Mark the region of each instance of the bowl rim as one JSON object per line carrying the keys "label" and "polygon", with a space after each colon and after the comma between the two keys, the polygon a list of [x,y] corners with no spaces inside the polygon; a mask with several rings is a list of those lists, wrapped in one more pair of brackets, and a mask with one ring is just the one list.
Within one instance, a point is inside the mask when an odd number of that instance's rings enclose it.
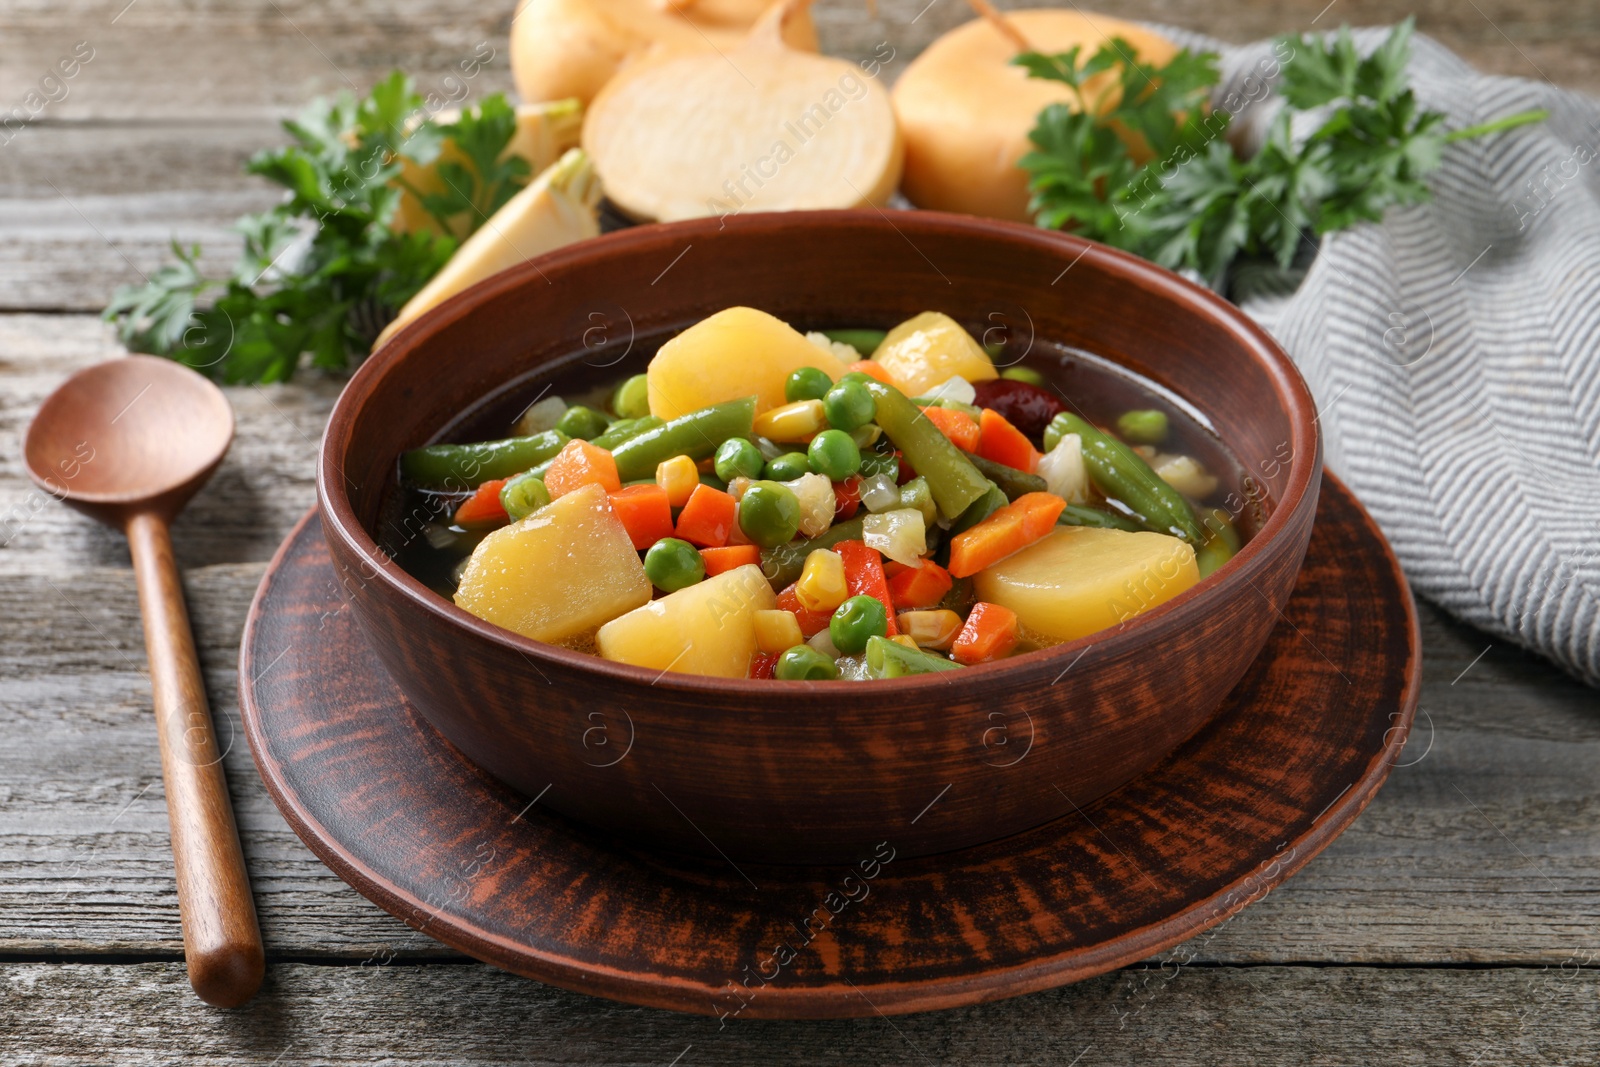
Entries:
{"label": "bowl rim", "polygon": [[[316,483],[325,536],[336,537],[362,560],[375,580],[416,608],[483,641],[522,655],[538,669],[543,664],[584,671],[618,683],[634,683],[685,695],[747,696],[761,693],[771,698],[807,693],[829,682],[734,678],[663,671],[614,662],[594,654],[530,639],[473,615],[426,587],[383,552],[356,516],[340,471],[355,419],[379,382],[434,332],[527,282],[598,256],[627,254],[632,247],[658,241],[664,232],[680,234],[688,241],[708,239],[730,229],[771,237],[824,225],[859,225],[888,231],[910,240],[888,213],[870,208],[818,211],[757,213],[635,226],[571,244],[493,275],[430,309],[373,352],[354,373],[335,403],[318,450]],[[1208,600],[1248,584],[1266,567],[1265,552],[1306,508],[1313,507],[1322,467],[1320,420],[1311,390],[1286,352],[1242,310],[1210,291],[1140,257],[1075,235],[1012,222],[949,213],[917,210],[897,213],[910,230],[934,223],[944,235],[1024,243],[1060,256],[1069,269],[1086,259],[1186,314],[1202,316],[1223,327],[1266,371],[1289,418],[1292,455],[1288,480],[1268,521],[1216,575],[1113,630],[1104,630],[1019,656],[963,668],[960,680],[987,680],[1001,674],[1062,665],[1057,682],[1093,647],[1104,646],[1103,656],[1113,656],[1180,629]],[[957,680],[957,671],[872,680],[875,692],[898,693],[949,686]]]}

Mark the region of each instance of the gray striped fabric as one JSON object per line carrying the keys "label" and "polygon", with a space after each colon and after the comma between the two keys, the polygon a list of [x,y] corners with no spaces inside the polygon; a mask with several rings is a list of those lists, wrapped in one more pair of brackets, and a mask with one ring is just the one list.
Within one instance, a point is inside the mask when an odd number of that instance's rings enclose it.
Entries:
{"label": "gray striped fabric", "polygon": [[[1542,106],[1552,113],[1547,123],[1449,147],[1427,205],[1391,212],[1384,222],[1329,235],[1293,295],[1236,296],[1298,362],[1320,405],[1329,468],[1349,483],[1385,530],[1417,592],[1479,628],[1542,653],[1591,685],[1600,685],[1600,103],[1542,82],[1481,75],[1436,42],[1420,37],[1413,43],[1412,82],[1422,106],[1445,112],[1453,129]],[[1234,47],[1163,29],[1185,43],[1213,48],[1224,56],[1224,83],[1216,100],[1258,98],[1239,115],[1239,134],[1246,144],[1259,134],[1277,104],[1255,79],[1272,68],[1272,42]],[[1364,50],[1377,45],[1386,30],[1356,31]]]}

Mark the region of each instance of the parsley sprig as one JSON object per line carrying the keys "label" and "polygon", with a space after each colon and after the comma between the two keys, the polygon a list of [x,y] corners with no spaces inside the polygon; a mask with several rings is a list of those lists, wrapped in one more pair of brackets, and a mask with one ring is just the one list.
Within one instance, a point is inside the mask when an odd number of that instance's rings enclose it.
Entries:
{"label": "parsley sprig", "polygon": [[[1030,176],[1031,208],[1041,226],[1067,229],[1138,254],[1170,268],[1191,270],[1218,287],[1239,257],[1268,257],[1287,268],[1306,239],[1382,218],[1390,207],[1421,203],[1431,195],[1425,178],[1440,165],[1446,144],[1545,119],[1545,111],[1525,112],[1469,129],[1448,131],[1443,114],[1420,108],[1407,78],[1413,22],[1407,18],[1367,57],[1360,56],[1347,27],[1325,39],[1292,35],[1278,40],[1278,55],[1286,55],[1277,89],[1284,101],[1255,156],[1239,159],[1225,138],[1230,113],[1207,105],[1219,77],[1216,54],[1182,50],[1162,67],[1139,63],[1129,42],[1115,38],[1085,60],[1078,49],[1055,55],[1024,53],[1014,60],[1032,76],[1062,82],[1072,91],[1075,104],[1053,103],[1042,110],[1030,135],[1035,147],[1020,163]],[[1295,115],[1314,112],[1321,122],[1308,134],[1295,134]]]}
{"label": "parsley sprig", "polygon": [[[439,123],[424,112],[424,99],[408,77],[396,71],[360,99],[349,93],[317,102],[284,126],[292,143],[254,155],[245,169],[286,189],[284,200],[268,211],[238,220],[244,247],[228,278],[205,278],[198,263],[200,248],[172,244],[176,261],[153,272],[144,284],[119,288],[105,312],[129,350],[169,356],[229,383],[286,381],[308,357],[311,366],[338,371],[363,358],[383,324],[444,265],[459,243],[529,180],[527,161],[515,156],[499,159],[516,129],[515,111],[502,96],[490,96],[452,123]],[[440,232],[396,232],[391,227],[404,187],[405,163],[436,166],[444,190],[417,196],[422,207],[438,224]],[[447,141],[457,149],[450,159],[439,160]]]}

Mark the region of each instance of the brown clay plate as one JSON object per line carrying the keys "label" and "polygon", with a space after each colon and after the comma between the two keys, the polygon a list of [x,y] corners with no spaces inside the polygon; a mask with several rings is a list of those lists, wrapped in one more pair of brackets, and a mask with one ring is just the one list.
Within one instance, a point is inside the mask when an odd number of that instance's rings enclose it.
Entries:
{"label": "brown clay plate", "polygon": [[[314,512],[286,540],[262,581],[244,634],[240,664],[243,717],[257,765],[281,811],[309,847],[355,889],[421,931],[495,966],[562,987],[640,1004],[729,1017],[826,1018],[947,1008],[1060,986],[1148,957],[1224,920],[1305,864],[1355,818],[1382,784],[1410,730],[1419,677],[1419,637],[1410,592],[1380,532],[1341,483],[1327,478],[1304,570],[1267,647],[1213,720],[1155,769],[1060,820],[988,845],[916,860],[895,856],[896,825],[886,818],[882,843],[854,864],[823,868],[735,866],[623,848],[543,810],[469,763],[408,705],[369,648],[345,604]],[[595,761],[627,759],[626,719],[596,708]],[[997,764],[1026,758],[1028,731],[997,709],[993,754]],[[915,819],[939,819],[939,795]]]}

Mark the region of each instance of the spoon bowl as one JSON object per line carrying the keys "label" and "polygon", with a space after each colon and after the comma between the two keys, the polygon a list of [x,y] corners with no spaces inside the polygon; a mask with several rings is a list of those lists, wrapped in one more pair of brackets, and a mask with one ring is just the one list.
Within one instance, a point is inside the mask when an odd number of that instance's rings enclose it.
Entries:
{"label": "spoon bowl", "polygon": [[202,376],[170,360],[138,355],[97,364],[73,375],[43,403],[27,433],[24,449],[29,475],[41,489],[103,522],[120,527],[134,510],[154,510],[171,518],[206,481],[227,452],[234,432],[233,412],[221,391]]}
{"label": "spoon bowl", "polygon": [[94,365],[72,376],[44,402],[24,437],[24,457],[30,476],[41,489],[95,519],[122,530],[128,538],[143,619],[166,796],[186,962],[192,987],[205,1002],[224,1007],[240,1006],[256,993],[265,971],[262,942],[169,533],[170,522],[219,465],[231,442],[235,423],[227,399],[217,387],[191,369],[163,359],[135,355]]}

